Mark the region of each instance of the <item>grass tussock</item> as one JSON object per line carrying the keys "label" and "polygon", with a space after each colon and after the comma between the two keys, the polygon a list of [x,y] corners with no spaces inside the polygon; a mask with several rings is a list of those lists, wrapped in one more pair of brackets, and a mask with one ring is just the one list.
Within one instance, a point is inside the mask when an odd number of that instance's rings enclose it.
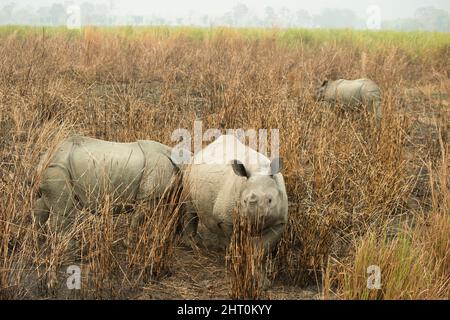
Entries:
{"label": "grass tussock", "polygon": [[[187,200],[182,198],[181,179],[181,174],[175,177],[172,185],[166,190],[163,198],[159,199],[150,215],[144,213],[144,217],[138,230],[128,229],[128,239],[136,243],[131,252],[128,252],[129,256],[130,265],[137,264],[145,268],[140,268],[144,279],[159,279],[165,275],[170,274],[172,261],[174,253],[174,248],[177,244],[179,234],[176,232],[179,225],[182,212],[182,204]],[[139,211],[144,211],[146,207],[141,207]]]}
{"label": "grass tussock", "polygon": [[[448,277],[448,272],[450,265],[449,250],[450,246],[449,242],[450,222],[448,214],[436,213],[425,222],[421,222],[413,228],[407,226],[392,240],[373,232],[368,233],[362,238],[355,242],[355,251],[350,258],[343,261],[331,260],[324,281],[327,294],[336,293],[338,298],[347,299],[447,299],[450,294],[450,285]],[[369,266],[379,266],[381,273],[381,286],[379,290],[370,289],[367,284]]]}
{"label": "grass tussock", "polygon": [[[154,140],[173,146],[172,132],[182,127],[192,132],[194,120],[201,120],[204,131],[209,128],[280,129],[280,147],[289,201],[289,223],[273,258],[274,289],[269,295],[275,298],[280,287],[298,290],[308,285],[317,285],[322,296],[329,298],[441,299],[449,297],[448,270],[448,141],[450,105],[449,34],[310,30],[258,30],[159,28],[86,28],[78,30],[6,27],[0,29],[0,298],[138,298],[148,283],[162,284],[183,274],[183,282],[189,276],[195,285],[201,275],[188,273],[189,266],[174,268],[177,247],[176,224],[183,201],[176,190],[168,193],[169,201],[137,204],[133,212],[145,216],[137,232],[130,227],[133,214],[114,215],[115,200],[106,196],[97,215],[77,207],[72,232],[61,239],[49,230],[38,230],[33,224],[32,211],[42,172],[39,164],[42,155],[53,150],[59,141],[74,133],[112,141],[131,142],[140,139]],[[324,79],[369,77],[379,84],[383,92],[383,119],[379,127],[365,111],[350,112],[319,103],[313,97],[314,88]],[[229,253],[231,296],[235,298],[258,298],[264,295],[252,277],[261,257],[245,242],[245,225],[238,224]],[[82,271],[82,290],[70,291],[65,287],[68,265],[79,265]],[[374,291],[366,289],[367,267],[375,264],[381,268],[382,289]],[[200,290],[201,284],[184,290],[181,297],[190,297],[190,290]],[[81,245],[80,250],[70,244],[75,237]],[[43,238],[46,244],[41,251],[36,247]],[[54,278],[56,287],[48,286]]]}
{"label": "grass tussock", "polygon": [[[439,201],[434,200],[430,212],[425,216],[417,216],[413,223],[402,223],[394,238],[385,231],[391,227],[388,223],[380,230],[371,230],[362,237],[353,239],[354,252],[342,262],[334,259],[328,264],[324,279],[324,286],[326,294],[337,293],[338,298],[352,299],[447,299],[450,295],[450,281],[448,274],[450,267],[450,217],[448,213],[450,201],[446,176],[448,165],[448,154],[442,149],[442,158],[438,165],[438,176],[430,175],[433,196],[441,195]],[[367,283],[367,266],[378,266],[380,270],[381,281],[379,290],[372,290]]]}
{"label": "grass tussock", "polygon": [[230,295],[231,299],[248,300],[253,300],[267,298],[265,291],[265,286],[267,286],[269,281],[268,277],[270,272],[269,268],[271,264],[271,260],[267,253],[258,241],[258,226],[253,223],[244,215],[239,212],[239,210],[235,210],[233,220],[233,232],[227,252],[227,265],[231,280]]}

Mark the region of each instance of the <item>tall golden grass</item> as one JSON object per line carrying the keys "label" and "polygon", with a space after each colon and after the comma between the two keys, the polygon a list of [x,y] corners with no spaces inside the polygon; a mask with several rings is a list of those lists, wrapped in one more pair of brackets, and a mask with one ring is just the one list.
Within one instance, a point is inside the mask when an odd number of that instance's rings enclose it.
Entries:
{"label": "tall golden grass", "polygon": [[[288,226],[273,260],[275,284],[299,288],[317,283],[324,298],[444,299],[449,297],[448,271],[449,267],[448,172],[449,74],[450,38],[434,34],[388,34],[383,38],[376,33],[245,30],[152,29],[137,31],[133,29],[103,30],[92,28],[77,31],[7,28],[0,32],[0,297],[5,299],[61,297],[76,298],[126,298],[143,287],[147,282],[178,275],[170,272],[177,240],[174,232],[181,202],[175,197],[168,204],[137,205],[136,211],[145,213],[146,219],[137,236],[137,244],[124,240],[136,235],[129,227],[129,215],[112,216],[112,200],[105,199],[100,214],[95,215],[79,210],[74,232],[86,249],[74,255],[67,251],[68,239],[60,239],[33,227],[32,208],[40,177],[37,167],[41,155],[70,134],[78,133],[112,141],[130,142],[139,139],[155,140],[174,146],[170,135],[177,127],[192,130],[194,120],[202,120],[204,128],[280,129],[280,154],[285,164],[284,174],[290,203]],[[358,78],[371,77],[383,89],[383,119],[379,129],[369,114],[339,112],[314,100],[313,91],[323,78]],[[231,261],[232,297],[243,297],[248,266]],[[67,264],[80,264],[83,271],[82,291],[76,292],[64,290]],[[369,265],[380,265],[383,288],[373,291],[366,288],[366,270]],[[251,286],[244,296],[259,298],[259,288]],[[38,237],[46,238],[47,248],[37,250]],[[59,279],[57,289],[46,287],[51,277]],[[431,45],[415,48],[418,39]]]}
{"label": "tall golden grass", "polygon": [[253,300],[265,297],[264,291],[265,281],[267,281],[267,272],[266,268],[267,264],[267,254],[255,239],[254,235],[257,231],[255,226],[247,217],[235,210],[233,220],[233,232],[227,252],[227,262],[229,270],[231,283],[230,292],[231,299],[249,299]]}

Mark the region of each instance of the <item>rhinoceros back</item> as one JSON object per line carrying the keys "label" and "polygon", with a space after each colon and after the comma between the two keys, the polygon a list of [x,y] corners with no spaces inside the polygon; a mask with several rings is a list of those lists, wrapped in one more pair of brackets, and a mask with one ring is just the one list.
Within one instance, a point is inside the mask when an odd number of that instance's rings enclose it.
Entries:
{"label": "rhinoceros back", "polygon": [[351,80],[339,79],[328,84],[325,93],[325,100],[329,102],[337,102],[352,107],[356,107],[362,104],[365,105],[376,114],[377,119],[381,119],[381,92],[379,86],[371,80],[366,78]]}
{"label": "rhinoceros back", "polygon": [[145,160],[144,164],[144,168],[140,184],[139,185],[139,190],[136,196],[137,199],[147,199],[160,198],[164,193],[169,188],[173,185],[173,179],[178,169],[177,167],[171,159],[172,148],[154,141],[140,140],[137,142],[144,155]]}
{"label": "rhinoceros back", "polygon": [[333,88],[332,95],[335,101],[346,104],[351,104],[349,105],[357,104],[362,102],[361,95],[361,91],[363,84],[363,82],[359,80],[347,80],[341,79],[335,81]]}
{"label": "rhinoceros back", "polygon": [[90,138],[80,137],[74,138],[69,155],[68,162],[68,166],[75,193],[84,206],[94,210],[98,209],[96,206],[101,202],[100,200],[107,194],[112,196],[112,201],[122,203],[126,203],[131,201],[136,197],[143,172],[145,164],[145,160],[143,152],[138,143],[119,143],[104,141]]}

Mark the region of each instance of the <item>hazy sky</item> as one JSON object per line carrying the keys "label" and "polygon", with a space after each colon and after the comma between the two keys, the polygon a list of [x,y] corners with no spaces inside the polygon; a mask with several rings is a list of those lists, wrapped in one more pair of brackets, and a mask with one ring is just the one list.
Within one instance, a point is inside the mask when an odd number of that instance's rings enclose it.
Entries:
{"label": "hazy sky", "polygon": [[15,2],[21,6],[31,5],[35,7],[43,5],[47,5],[56,2],[65,2],[80,3],[84,2],[99,3],[114,3],[115,11],[125,14],[149,15],[154,14],[165,18],[186,17],[191,13],[200,14],[205,14],[215,16],[221,15],[230,10],[234,6],[239,3],[246,4],[252,12],[263,14],[264,7],[271,6],[277,10],[283,6],[293,11],[304,9],[313,14],[321,12],[325,8],[346,8],[354,10],[357,14],[364,16],[368,6],[373,5],[377,5],[381,8],[382,20],[408,17],[412,17],[417,7],[432,6],[450,11],[450,0],[307,0],[223,0],[219,1],[215,0],[70,0],[0,0],[0,6],[10,2]]}

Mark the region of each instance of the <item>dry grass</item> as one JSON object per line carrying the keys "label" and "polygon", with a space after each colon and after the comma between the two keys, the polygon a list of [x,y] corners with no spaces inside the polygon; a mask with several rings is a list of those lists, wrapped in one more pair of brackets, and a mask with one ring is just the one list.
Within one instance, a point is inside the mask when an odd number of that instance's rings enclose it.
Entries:
{"label": "dry grass", "polygon": [[248,299],[252,300],[265,298],[264,286],[269,272],[268,267],[272,263],[266,255],[263,248],[257,240],[258,228],[260,221],[253,223],[236,209],[234,213],[233,222],[233,232],[227,252],[227,263],[229,267],[229,272],[231,281],[230,296],[233,299]]}
{"label": "dry grass", "polygon": [[[68,239],[58,239],[55,235],[43,233],[51,250],[37,251],[36,244],[40,235],[33,226],[31,210],[41,174],[37,168],[40,156],[70,134],[78,133],[108,140],[127,142],[146,138],[174,146],[170,133],[177,128],[192,129],[194,119],[202,119],[204,128],[280,129],[281,152],[290,203],[290,221],[274,260],[275,287],[284,292],[307,285],[323,283],[323,296],[333,298],[448,298],[448,189],[449,75],[450,43],[432,34],[419,36],[436,41],[415,51],[415,38],[408,34],[396,33],[386,41],[370,33],[320,33],[300,32],[215,30],[211,31],[187,30],[144,32],[86,29],[78,33],[55,30],[26,32],[9,28],[0,34],[0,298],[134,298],[149,287],[159,291],[164,285],[175,285],[189,275],[195,284],[199,278],[192,258],[181,268],[174,230],[179,211],[179,199],[166,204],[140,204],[136,210],[147,215],[135,246],[125,245],[131,233],[128,215],[112,216],[113,199],[105,199],[100,215],[94,215],[80,210],[74,232],[86,249],[74,254],[67,252]],[[384,117],[379,130],[369,114],[338,112],[313,100],[312,91],[322,78],[357,78],[368,76],[380,84],[384,94]],[[75,263],[83,268],[83,286],[79,292],[65,290],[66,269],[57,267]],[[365,285],[366,267],[379,263],[382,270],[382,290],[367,292]],[[56,272],[60,287],[49,291],[46,280]],[[199,286],[183,290],[182,297],[195,297]],[[247,267],[235,265],[236,274],[228,276],[237,278]],[[234,285],[231,297],[244,297]],[[272,299],[280,296],[274,288],[269,294]],[[167,297],[155,291],[151,298]],[[207,274],[218,276],[212,268]],[[198,258],[207,265],[208,259]]]}
{"label": "dry grass", "polygon": [[[448,249],[449,245],[450,220],[447,214],[436,214],[425,224],[421,224],[413,230],[408,227],[393,239],[381,238],[379,234],[372,232],[355,242],[355,252],[350,258],[343,261],[333,261],[329,266],[324,281],[327,294],[336,294],[338,298],[349,299],[421,299],[434,298],[447,299],[450,295],[450,286],[448,274],[450,258]],[[379,266],[381,271],[381,290],[371,290],[367,288],[367,267],[372,265]]]}
{"label": "dry grass", "polygon": [[[414,225],[403,223],[399,226],[399,230],[395,237],[391,238],[385,230],[391,227],[387,222],[382,230],[371,230],[362,237],[355,238],[353,242],[355,251],[343,261],[334,260],[329,264],[324,280],[327,294],[336,291],[338,297],[348,299],[405,299],[450,298],[450,280],[449,276],[450,264],[450,218],[449,214],[450,200],[447,181],[448,153],[443,149],[444,145],[440,139],[441,144],[442,160],[436,170],[438,176],[434,176],[434,170],[430,169],[430,177],[432,205],[431,210],[424,216],[419,214],[414,221]],[[366,268],[371,265],[380,266],[382,286],[380,290],[368,290]]]}

